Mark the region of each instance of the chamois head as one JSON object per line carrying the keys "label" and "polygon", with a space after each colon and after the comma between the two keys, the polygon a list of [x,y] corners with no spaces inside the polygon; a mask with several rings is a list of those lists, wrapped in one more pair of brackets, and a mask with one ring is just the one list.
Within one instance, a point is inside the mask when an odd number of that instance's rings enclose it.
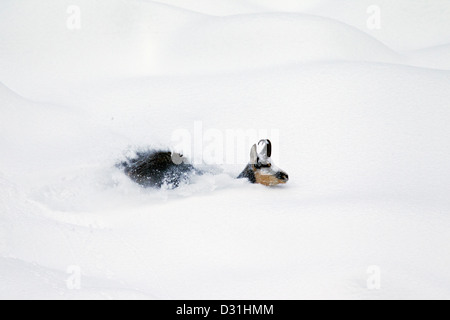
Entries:
{"label": "chamois head", "polygon": [[280,169],[273,165],[271,157],[272,153],[272,145],[270,140],[262,140],[258,143],[264,145],[263,150],[258,155],[256,143],[251,149],[250,158],[250,162],[238,178],[247,178],[250,182],[267,186],[273,186],[287,183],[289,179],[288,174]]}

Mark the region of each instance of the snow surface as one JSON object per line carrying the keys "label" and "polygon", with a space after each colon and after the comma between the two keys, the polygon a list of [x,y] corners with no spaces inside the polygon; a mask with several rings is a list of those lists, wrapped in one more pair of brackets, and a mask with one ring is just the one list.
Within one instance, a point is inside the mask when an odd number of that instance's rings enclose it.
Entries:
{"label": "snow surface", "polygon": [[[402,0],[393,1],[269,0],[102,0],[3,0],[0,6],[0,290],[1,299],[265,299],[340,298],[347,299],[450,298],[450,139],[450,9],[448,1]],[[171,135],[180,128],[193,132],[196,122],[221,132],[231,129],[279,130],[279,140],[273,147],[277,165],[290,174],[290,182],[284,187],[268,188],[233,179],[246,163],[224,166],[222,174],[197,177],[193,184],[174,190],[143,190],[113,167],[125,154],[141,147],[175,147]],[[82,30],[70,31],[66,26],[68,5],[77,5],[81,8]],[[380,5],[382,30],[369,30],[366,26],[368,6]],[[381,271],[381,290],[367,290],[368,267],[377,265]],[[82,272],[81,290],[70,290],[67,284],[69,266],[78,266]]]}

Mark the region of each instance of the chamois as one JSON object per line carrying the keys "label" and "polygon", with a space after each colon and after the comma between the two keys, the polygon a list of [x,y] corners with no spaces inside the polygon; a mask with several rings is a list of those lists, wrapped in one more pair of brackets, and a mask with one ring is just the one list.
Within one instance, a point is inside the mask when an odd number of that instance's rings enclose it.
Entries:
{"label": "chamois", "polygon": [[272,155],[272,145],[271,141],[266,139],[267,140],[261,140],[258,144],[264,144],[263,150],[258,155],[256,143],[251,149],[250,156],[250,162],[244,170],[238,177],[238,179],[246,178],[252,183],[257,184],[261,184],[267,186],[273,186],[286,183],[290,180],[288,174],[273,165],[271,157]]}
{"label": "chamois", "polygon": [[139,152],[135,155],[138,157],[131,159],[127,159],[127,162],[121,163],[118,167],[122,168],[127,176],[135,182],[144,187],[150,187],[159,188],[166,186],[169,188],[177,188],[182,183],[189,183],[192,174],[202,174],[202,172],[196,169],[191,165],[184,162],[186,162],[182,155],[178,153],[172,153],[168,151],[148,151],[146,152]]}
{"label": "chamois", "polygon": [[[186,159],[181,154],[168,151],[154,151],[138,152],[135,158],[127,159],[127,161],[118,165],[131,180],[144,187],[149,187],[160,188],[164,186],[171,188],[177,188],[183,183],[189,183],[192,175],[202,175],[204,172],[195,168],[193,165],[186,163]],[[261,140],[259,144],[264,144],[264,148],[260,154],[257,153],[257,147],[256,143],[251,149],[250,162],[241,174],[236,178],[241,179],[246,178],[252,183],[268,186],[273,186],[286,183],[289,179],[286,173],[273,166],[271,158],[272,146],[270,140]]]}

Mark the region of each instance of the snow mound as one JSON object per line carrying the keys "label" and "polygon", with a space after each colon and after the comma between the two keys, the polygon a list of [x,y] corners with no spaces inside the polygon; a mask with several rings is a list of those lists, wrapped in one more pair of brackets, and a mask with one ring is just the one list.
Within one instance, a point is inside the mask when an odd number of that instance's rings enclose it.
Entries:
{"label": "snow mound", "polygon": [[305,0],[301,1],[293,0],[282,0],[278,1],[266,0],[229,0],[225,1],[217,0],[158,0],[157,2],[163,3],[201,13],[206,14],[220,16],[240,14],[245,14],[271,12],[301,12],[316,7],[318,1],[312,0]]}
{"label": "snow mound", "polygon": [[442,69],[446,70],[450,70],[450,62],[448,58],[450,55],[450,44],[429,48],[413,52],[409,55],[409,62],[414,65],[426,68]]}
{"label": "snow mound", "polygon": [[376,40],[355,29],[335,21],[317,17],[294,14],[255,14],[211,19],[189,25],[178,38],[173,38],[161,57],[160,72],[178,73],[182,71],[186,73],[228,72],[253,68],[272,67],[281,65],[322,61],[363,61],[394,62],[399,58],[395,53]]}
{"label": "snow mound", "polygon": [[[38,93],[42,91],[42,87],[51,88],[65,83],[107,80],[113,77],[127,77],[151,73],[153,68],[158,64],[157,57],[159,48],[176,32],[202,15],[197,14],[165,5],[144,1],[132,1],[126,2],[118,0],[92,2],[88,0],[77,1],[76,6],[80,11],[81,29],[72,29],[69,22],[71,15],[69,9],[75,4],[71,1],[66,0],[37,3],[31,0],[25,0],[20,3],[8,0],[2,3],[3,8],[0,12],[0,27],[2,34],[0,41],[0,68],[3,74],[10,73],[7,85],[12,88],[27,88],[30,93]],[[67,87],[62,87],[59,91],[68,91]],[[56,90],[55,95],[61,94]]]}
{"label": "snow mound", "polygon": [[[416,0],[412,1],[406,0],[363,0],[359,1],[347,0],[338,1],[330,0],[324,0],[322,1],[316,1],[319,5],[306,12],[313,14],[334,19],[355,27],[381,41],[394,50],[403,52],[412,50],[416,50],[445,44],[450,42],[450,2],[446,0],[438,0],[434,1],[422,0]],[[380,23],[379,28],[368,28],[368,20],[379,12]]]}
{"label": "snow mound", "polygon": [[88,137],[80,135],[79,130],[83,128],[86,133],[93,130],[91,126],[83,120],[80,111],[69,108],[61,108],[48,104],[35,103],[21,97],[0,83],[0,95],[2,110],[2,116],[0,120],[0,128],[3,151],[9,156],[0,158],[0,170],[8,168],[8,173],[12,173],[18,165],[23,165],[27,168],[19,170],[24,177],[29,174],[33,175],[46,169],[51,169],[55,162],[75,156],[81,150],[76,148],[79,143]]}
{"label": "snow mound", "polygon": [[[70,1],[61,1],[54,5],[50,3],[38,4],[30,0],[20,3],[0,11],[0,26],[3,30],[1,44],[9,50],[0,50],[0,68],[11,75],[6,84],[14,89],[20,88],[21,94],[40,100],[54,99],[67,92],[67,86],[88,82],[92,83],[125,77],[174,74],[230,72],[265,67],[329,60],[395,62],[399,58],[394,52],[370,36],[352,27],[330,19],[298,14],[269,13],[222,17],[208,16],[153,2],[137,1],[130,3],[117,0],[95,3],[85,0],[79,1],[78,5],[82,14],[81,30],[72,30],[63,24],[61,17],[70,5]],[[42,92],[53,89],[56,85],[61,86],[51,97],[43,96]],[[21,19],[11,19],[19,7],[21,11]]]}
{"label": "snow mound", "polygon": [[[202,0],[158,0],[161,2],[203,13],[221,16],[240,14],[247,14],[269,12],[284,12],[310,14],[333,19],[357,28],[384,43],[395,50],[402,51],[416,50],[446,44],[450,39],[450,3],[446,0],[437,0],[433,1],[423,0],[398,0],[394,1],[388,0],[343,0],[339,1],[331,0],[280,0],[276,1],[268,0],[244,0],[240,1]],[[369,19],[379,8],[381,28],[370,29],[367,23]]]}
{"label": "snow mound", "polygon": [[12,104],[16,103],[20,100],[26,100],[18,95],[18,94],[14,92],[2,83],[0,81],[0,88],[1,106],[4,110],[5,109],[9,108]]}
{"label": "snow mound", "polygon": [[[79,290],[70,289],[72,284],[70,279],[71,273],[42,267],[33,263],[27,263],[14,259],[8,259],[0,258],[0,282],[3,288],[0,292],[0,299],[7,300],[23,299],[50,300],[67,300],[88,299],[92,300],[131,299],[150,299],[155,298],[135,291],[122,288],[121,284],[100,279],[84,278],[80,285]],[[16,285],[19,278],[23,284],[20,288]]]}

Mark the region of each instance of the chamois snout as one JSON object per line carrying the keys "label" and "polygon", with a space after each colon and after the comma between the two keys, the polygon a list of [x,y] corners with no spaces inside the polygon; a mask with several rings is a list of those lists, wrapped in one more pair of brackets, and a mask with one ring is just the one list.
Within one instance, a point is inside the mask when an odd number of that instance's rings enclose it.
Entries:
{"label": "chamois snout", "polygon": [[276,173],[276,178],[282,181],[288,182],[289,181],[289,177],[288,174],[287,174],[284,172],[280,172]]}
{"label": "chamois snout", "polygon": [[273,186],[287,183],[289,180],[288,174],[283,171],[275,166],[274,166],[271,158],[272,152],[272,144],[270,140],[262,140],[258,143],[264,145],[263,150],[258,155],[256,143],[252,148],[250,155],[250,162],[244,170],[237,178],[247,178],[251,182],[257,184],[261,184],[267,186]]}

